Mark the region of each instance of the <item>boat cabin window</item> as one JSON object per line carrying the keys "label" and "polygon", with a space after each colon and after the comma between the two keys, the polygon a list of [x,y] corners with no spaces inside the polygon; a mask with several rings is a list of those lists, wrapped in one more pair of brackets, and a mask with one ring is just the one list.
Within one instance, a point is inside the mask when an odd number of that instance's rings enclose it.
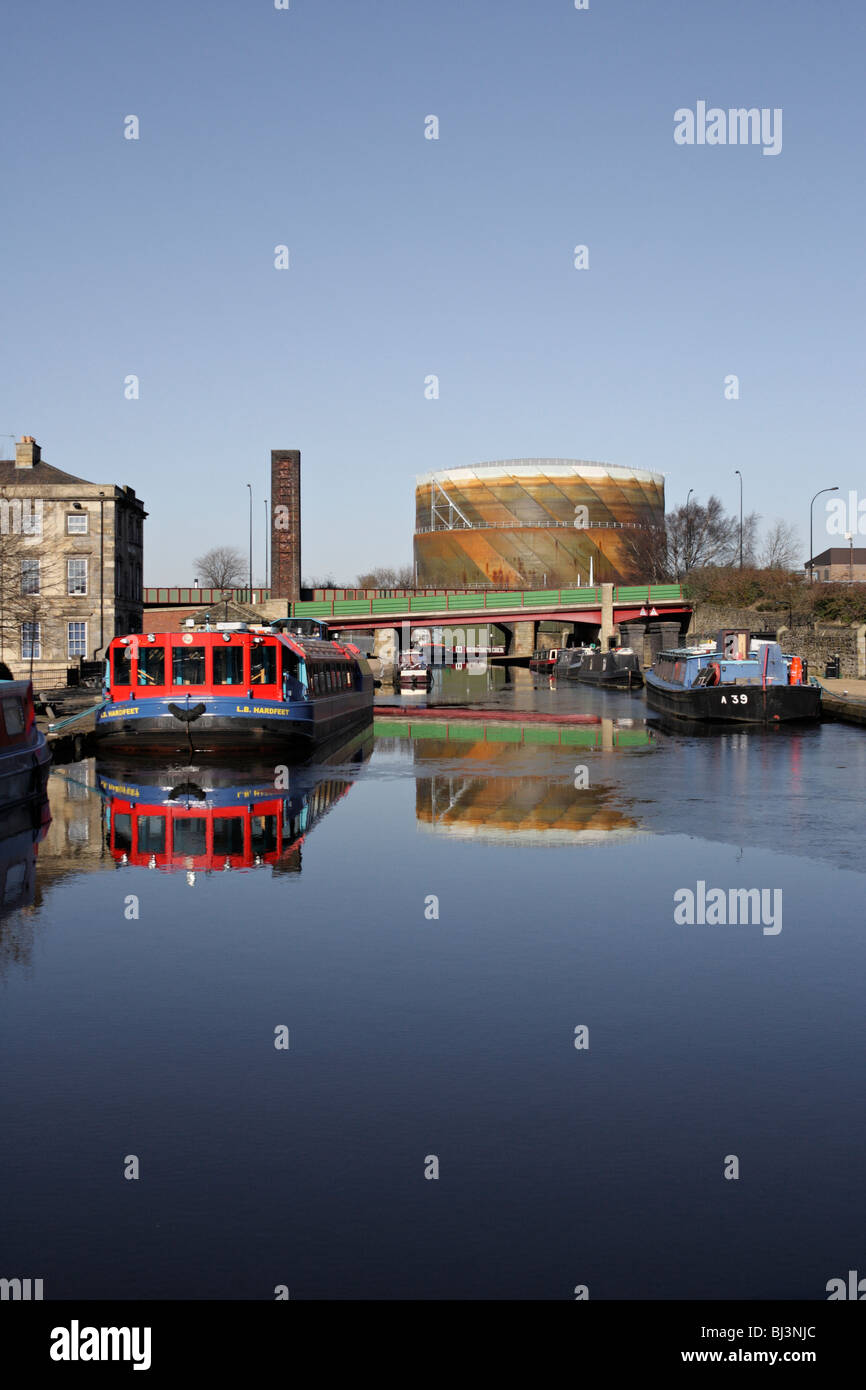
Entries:
{"label": "boat cabin window", "polygon": [[206,854],[207,850],[206,834],[207,830],[207,818],[195,816],[178,818],[173,821],[173,849],[175,853],[192,856],[201,856]]}
{"label": "boat cabin window", "polygon": [[277,816],[270,815],[268,816],[255,816],[251,818],[251,849],[254,854],[262,855],[276,851],[277,847]]}
{"label": "boat cabin window", "polygon": [[243,819],[238,816],[221,815],[214,817],[213,826],[213,854],[218,855],[242,855],[244,850],[244,826]]}
{"label": "boat cabin window", "polygon": [[128,646],[112,648],[112,684],[126,686],[131,684],[131,652]]}
{"label": "boat cabin window", "polygon": [[166,848],[166,826],[165,817],[160,815],[140,815],[137,820],[137,848],[140,853],[164,855]]}
{"label": "boat cabin window", "polygon": [[115,813],[113,820],[114,844],[116,850],[129,853],[132,847],[132,819],[129,813]]}
{"label": "boat cabin window", "polygon": [[22,733],[25,727],[24,708],[20,698],[15,697],[2,700],[3,716],[6,734],[10,737]]}
{"label": "boat cabin window", "polygon": [[180,686],[205,685],[205,646],[187,646],[172,648],[172,685]]}
{"label": "boat cabin window", "polygon": [[140,685],[165,685],[165,648],[161,646],[154,647],[140,647],[138,657],[138,680]]}
{"label": "boat cabin window", "polygon": [[254,645],[250,651],[250,684],[275,684],[277,677],[276,649],[274,646]]}
{"label": "boat cabin window", "polygon": [[240,644],[231,646],[213,647],[213,681],[215,685],[244,685],[243,666],[243,648]]}

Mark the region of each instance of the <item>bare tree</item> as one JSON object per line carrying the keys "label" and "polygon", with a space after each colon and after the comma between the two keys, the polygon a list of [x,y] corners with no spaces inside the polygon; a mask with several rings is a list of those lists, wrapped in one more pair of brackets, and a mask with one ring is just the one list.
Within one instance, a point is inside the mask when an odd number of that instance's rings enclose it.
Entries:
{"label": "bare tree", "polygon": [[[0,660],[5,664],[21,661],[24,644],[24,624],[29,625],[31,638],[34,634],[36,624],[44,624],[51,615],[50,594],[60,592],[61,563],[56,555],[42,548],[41,533],[26,533],[16,524],[9,525],[9,512],[3,511],[3,526],[0,530]],[[31,641],[30,667],[32,676],[33,646]]]}
{"label": "bare tree", "polygon": [[767,530],[760,553],[761,566],[767,569],[795,570],[799,568],[798,563],[800,544],[797,529],[793,524],[777,518]]}
{"label": "bare tree", "polygon": [[247,563],[244,556],[238,549],[227,546],[215,546],[193,561],[206,586],[221,589],[240,587],[248,580]]}
{"label": "bare tree", "polygon": [[410,564],[405,564],[396,568],[388,567],[380,567],[358,576],[358,588],[380,588],[384,589],[407,588],[414,586],[414,566]]}
{"label": "bare tree", "polygon": [[624,543],[633,579],[653,584],[669,582],[673,576],[670,561],[667,532],[664,522],[631,529],[625,534]]}
{"label": "bare tree", "polygon": [[738,553],[739,537],[739,520],[727,515],[719,498],[711,494],[705,506],[697,502],[681,505],[667,515],[668,548],[670,569],[678,580],[693,569],[726,564]]}

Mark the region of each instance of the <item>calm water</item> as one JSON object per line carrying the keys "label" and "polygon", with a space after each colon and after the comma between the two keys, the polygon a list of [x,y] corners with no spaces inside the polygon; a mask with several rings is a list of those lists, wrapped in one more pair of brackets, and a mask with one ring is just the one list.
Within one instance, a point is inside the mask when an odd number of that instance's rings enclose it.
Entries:
{"label": "calm water", "polygon": [[[570,1298],[579,1283],[595,1298],[824,1298],[827,1280],[865,1267],[863,1182],[864,944],[862,814],[866,737],[846,726],[689,736],[663,729],[639,696],[491,677],[449,672],[429,700],[583,713],[585,722],[567,726],[414,721],[388,716],[329,764],[305,768],[170,768],[82,763],[56,769],[49,787],[52,821],[33,858],[31,825],[13,825],[2,843],[7,905],[0,929],[2,1277],[44,1278],[46,1298],[271,1298],[280,1284],[295,1298]],[[674,894],[754,887],[783,895],[774,925],[677,923]]]}

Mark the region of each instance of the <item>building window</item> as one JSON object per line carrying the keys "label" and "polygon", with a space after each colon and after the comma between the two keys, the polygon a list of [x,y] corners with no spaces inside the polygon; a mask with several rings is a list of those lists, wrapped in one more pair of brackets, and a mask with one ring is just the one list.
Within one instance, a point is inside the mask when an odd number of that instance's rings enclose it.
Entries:
{"label": "building window", "polygon": [[82,621],[69,621],[67,625],[68,643],[68,654],[70,658],[87,656],[87,623]]}
{"label": "building window", "polygon": [[88,534],[88,514],[83,511],[76,511],[67,514],[67,534]]}
{"label": "building window", "polygon": [[26,622],[22,624],[21,658],[24,662],[33,659],[41,659],[41,624],[37,622]]}
{"label": "building window", "polygon": [[21,589],[22,595],[38,595],[40,591],[40,562],[38,558],[24,558],[21,562]]}
{"label": "building window", "polygon": [[87,560],[83,558],[74,558],[67,561],[67,594],[78,596],[87,594]]}

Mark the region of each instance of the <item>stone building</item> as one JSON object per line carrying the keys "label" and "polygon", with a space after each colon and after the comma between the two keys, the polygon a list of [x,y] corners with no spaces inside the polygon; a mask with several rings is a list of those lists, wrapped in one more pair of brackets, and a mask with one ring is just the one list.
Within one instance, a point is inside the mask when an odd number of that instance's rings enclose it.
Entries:
{"label": "stone building", "polygon": [[141,630],[144,505],[130,486],[89,482],[42,461],[40,446],[28,435],[16,444],[15,460],[0,460],[0,658],[17,678],[32,675],[35,686],[65,685],[67,670],[85,660],[99,659],[114,635]]}

